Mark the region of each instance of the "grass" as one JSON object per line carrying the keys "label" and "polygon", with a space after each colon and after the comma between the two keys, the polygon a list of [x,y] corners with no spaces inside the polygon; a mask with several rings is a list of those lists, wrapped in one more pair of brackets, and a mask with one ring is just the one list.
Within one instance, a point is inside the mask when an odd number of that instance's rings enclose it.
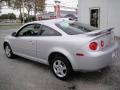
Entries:
{"label": "grass", "polygon": [[16,29],[20,27],[22,25],[19,23],[0,23],[0,30],[5,30],[12,29]]}

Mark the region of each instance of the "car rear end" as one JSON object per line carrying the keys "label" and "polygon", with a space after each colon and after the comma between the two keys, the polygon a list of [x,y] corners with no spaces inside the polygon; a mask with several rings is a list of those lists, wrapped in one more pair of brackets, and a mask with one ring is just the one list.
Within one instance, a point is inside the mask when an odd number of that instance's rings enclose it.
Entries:
{"label": "car rear end", "polygon": [[108,66],[112,64],[113,60],[113,56],[116,54],[114,54],[116,49],[117,49],[118,45],[115,41],[114,39],[113,28],[107,28],[109,29],[96,30],[91,32],[85,33],[86,38],[90,39],[89,41],[85,43],[85,44],[80,51],[78,49],[76,56],[74,56],[75,64],[75,68],[73,69],[77,70],[92,71],[98,70]]}
{"label": "car rear end", "polygon": [[[110,65],[111,63],[112,65],[112,58],[114,54],[114,53],[118,46],[117,42],[115,42],[114,38],[114,34],[113,30],[115,29],[111,28],[107,28],[100,30],[97,28],[84,24],[78,22],[70,21],[64,21],[57,23],[56,26],[68,34],[71,39],[71,49],[72,47],[71,51],[69,48],[69,52],[71,53],[72,58],[70,58],[71,63],[74,70],[94,71],[101,69]],[[72,40],[72,38],[76,38],[73,40]],[[73,41],[75,43],[72,43]],[[73,49],[74,46],[74,51]],[[68,46],[70,46],[69,44]],[[77,40],[75,41],[74,40]]]}

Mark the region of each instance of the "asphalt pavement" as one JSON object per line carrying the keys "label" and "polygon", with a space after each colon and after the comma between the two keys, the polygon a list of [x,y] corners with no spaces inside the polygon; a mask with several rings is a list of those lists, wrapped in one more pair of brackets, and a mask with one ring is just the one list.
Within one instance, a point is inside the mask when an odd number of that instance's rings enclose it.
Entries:
{"label": "asphalt pavement", "polygon": [[[104,69],[98,72],[83,73],[81,72],[75,72],[73,76],[70,80],[66,81],[62,81],[56,78],[52,73],[48,66],[35,62],[25,59],[21,57],[17,57],[13,59],[9,59],[5,56],[3,48],[3,38],[7,35],[16,30],[0,30],[0,90],[120,90],[120,46],[119,48],[116,52],[116,55],[115,55],[113,64],[111,66]],[[118,43],[120,43],[120,39],[116,39]]]}

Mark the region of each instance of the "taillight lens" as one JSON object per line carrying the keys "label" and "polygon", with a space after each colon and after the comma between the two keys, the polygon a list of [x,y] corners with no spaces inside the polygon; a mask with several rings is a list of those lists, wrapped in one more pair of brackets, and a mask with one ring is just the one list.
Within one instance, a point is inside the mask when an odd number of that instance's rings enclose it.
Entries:
{"label": "taillight lens", "polygon": [[97,50],[98,45],[97,42],[92,42],[89,44],[89,48],[92,50]]}

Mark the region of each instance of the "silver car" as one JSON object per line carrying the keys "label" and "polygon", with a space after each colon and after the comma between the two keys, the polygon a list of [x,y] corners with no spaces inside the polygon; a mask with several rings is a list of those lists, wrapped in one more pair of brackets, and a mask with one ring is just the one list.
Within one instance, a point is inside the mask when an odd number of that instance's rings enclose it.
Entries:
{"label": "silver car", "polygon": [[36,61],[50,66],[53,72],[56,77],[62,80],[68,79],[71,75],[72,71],[81,71],[79,70],[86,71],[93,71],[101,69],[105,67],[106,67],[112,63],[112,57],[114,53],[115,50],[117,49],[118,45],[114,40],[113,35],[113,28],[102,29],[100,30],[97,28],[84,24],[66,19],[53,19],[55,20],[37,21],[28,23],[24,25],[16,32],[14,32],[10,35],[6,37],[3,44],[6,55],[9,58],[13,58],[15,54],[16,55]]}

